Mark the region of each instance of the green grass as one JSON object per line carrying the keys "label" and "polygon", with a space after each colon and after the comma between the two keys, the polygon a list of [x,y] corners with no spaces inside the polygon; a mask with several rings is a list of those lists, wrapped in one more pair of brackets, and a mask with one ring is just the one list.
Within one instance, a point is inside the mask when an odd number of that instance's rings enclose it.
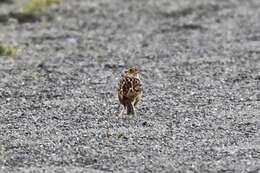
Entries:
{"label": "green grass", "polygon": [[45,20],[44,19],[42,23],[44,28],[46,29],[50,29],[51,24],[50,23],[49,21]]}
{"label": "green grass", "polygon": [[19,9],[19,12],[22,13],[32,13],[36,11],[36,10],[40,10],[41,12],[45,12],[52,4],[56,4],[61,2],[61,0],[29,0],[29,1],[24,3]]}
{"label": "green grass", "polygon": [[0,56],[8,55],[9,56],[17,56],[17,48],[10,46],[5,46],[0,44]]}
{"label": "green grass", "polygon": [[114,135],[118,138],[120,138],[124,135],[122,133],[118,133]]}
{"label": "green grass", "polygon": [[0,156],[5,159],[6,158],[8,157],[8,153],[0,150]]}
{"label": "green grass", "polygon": [[98,59],[100,63],[102,63],[106,61],[106,58],[102,56],[98,56]]}

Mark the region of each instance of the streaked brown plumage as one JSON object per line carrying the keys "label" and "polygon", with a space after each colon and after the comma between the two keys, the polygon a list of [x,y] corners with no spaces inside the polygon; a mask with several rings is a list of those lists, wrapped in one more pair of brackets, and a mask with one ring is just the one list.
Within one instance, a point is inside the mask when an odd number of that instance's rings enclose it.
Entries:
{"label": "streaked brown plumage", "polygon": [[142,93],[142,86],[141,82],[139,78],[139,75],[134,67],[132,67],[128,69],[122,71],[121,76],[122,77],[118,85],[118,97],[120,102],[124,107],[122,111],[120,112],[119,117],[121,119],[125,110],[127,111],[127,114],[133,114],[136,119],[136,112],[135,108],[136,104],[140,101]]}

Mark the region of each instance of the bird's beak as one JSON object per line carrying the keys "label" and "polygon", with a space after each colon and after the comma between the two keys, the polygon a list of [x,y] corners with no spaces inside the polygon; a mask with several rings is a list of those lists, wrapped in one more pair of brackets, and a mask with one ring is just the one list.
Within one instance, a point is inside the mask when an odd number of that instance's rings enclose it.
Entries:
{"label": "bird's beak", "polygon": [[122,77],[126,76],[125,75],[125,71],[122,71],[121,74]]}

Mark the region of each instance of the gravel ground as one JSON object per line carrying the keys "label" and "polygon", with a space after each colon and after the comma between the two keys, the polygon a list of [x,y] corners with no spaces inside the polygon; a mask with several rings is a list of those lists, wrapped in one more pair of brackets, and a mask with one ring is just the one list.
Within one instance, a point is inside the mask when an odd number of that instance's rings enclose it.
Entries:
{"label": "gravel ground", "polygon": [[[9,3],[0,3],[0,43],[18,46],[18,56],[0,56],[0,172],[166,172],[189,173],[216,172],[260,173],[260,31],[260,0],[195,0],[191,1],[173,0],[135,0],[68,0],[52,6],[37,20],[23,20],[12,14],[19,6],[18,0]],[[137,107],[137,120],[130,115],[118,120],[117,116],[122,108],[118,103],[116,90],[121,70],[133,66],[139,69],[144,87],[143,99]]]}

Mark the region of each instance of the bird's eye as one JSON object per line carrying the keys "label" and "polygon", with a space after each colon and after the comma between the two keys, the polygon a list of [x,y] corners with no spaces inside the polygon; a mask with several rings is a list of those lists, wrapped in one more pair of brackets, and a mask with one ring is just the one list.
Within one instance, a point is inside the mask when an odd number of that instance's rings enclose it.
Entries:
{"label": "bird's eye", "polygon": [[134,73],[136,71],[134,67],[130,68],[129,71],[130,73]]}

